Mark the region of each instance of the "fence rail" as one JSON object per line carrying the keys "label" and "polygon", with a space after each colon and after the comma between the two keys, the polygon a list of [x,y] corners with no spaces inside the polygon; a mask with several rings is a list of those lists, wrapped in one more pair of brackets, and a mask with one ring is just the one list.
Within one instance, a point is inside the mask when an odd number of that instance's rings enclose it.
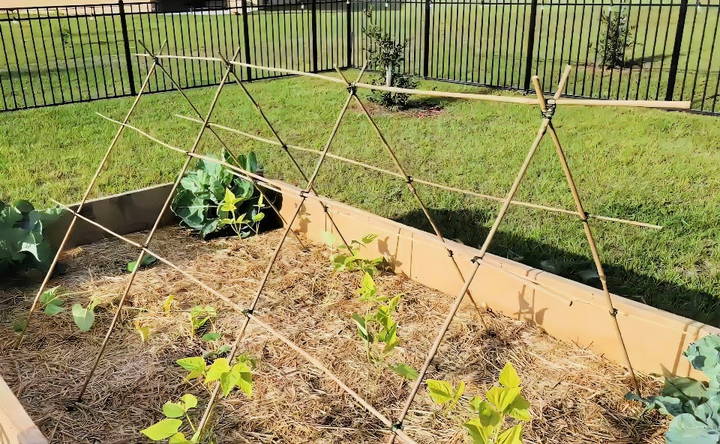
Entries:
{"label": "fence rail", "polygon": [[[0,111],[5,111],[131,95],[139,88],[138,81],[147,71],[150,62],[133,54],[144,52],[140,42],[157,49],[166,39],[170,53],[197,56],[229,55],[240,46],[242,62],[316,72],[339,67],[362,67],[370,44],[362,30],[372,22],[380,26],[398,41],[407,41],[403,69],[409,73],[427,78],[506,89],[531,90],[530,75],[538,73],[548,85],[556,84],[565,63],[576,66],[565,93],[571,96],[607,99],[691,100],[695,111],[720,115],[720,35],[720,4],[715,0],[678,0],[626,1],[619,5],[617,0],[464,0],[442,1],[420,0],[288,0],[260,5],[243,1],[233,7],[169,13],[155,10],[155,3],[109,3],[97,5],[0,9]],[[218,84],[222,68],[211,62],[173,60],[168,69],[184,88]],[[260,69],[247,68],[241,73],[246,80],[269,78],[277,75]],[[169,91],[174,87],[158,74],[152,83],[151,91]],[[613,42],[620,50],[606,49]]]}

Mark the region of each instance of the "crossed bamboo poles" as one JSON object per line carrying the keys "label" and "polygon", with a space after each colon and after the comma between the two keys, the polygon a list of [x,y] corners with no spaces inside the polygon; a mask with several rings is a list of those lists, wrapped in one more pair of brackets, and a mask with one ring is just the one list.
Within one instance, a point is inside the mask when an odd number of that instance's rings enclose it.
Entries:
{"label": "crossed bamboo poles", "polygon": [[[202,124],[193,144],[188,150],[172,146],[129,124],[129,119],[144,92],[151,77],[157,68],[170,78],[174,86],[188,102],[198,116],[203,116],[160,62],[161,58],[176,58],[186,59],[190,57],[144,54],[154,60],[139,92],[123,122],[111,119],[119,128],[99,166],[77,210],[66,209],[72,213],[73,218],[56,256],[29,311],[26,329],[60,255],[78,218],[140,249],[138,264],[146,254],[151,254],[245,316],[245,321],[237,335],[230,354],[232,361],[251,321],[287,345],[333,380],[357,402],[387,426],[393,440],[397,437],[406,442],[415,442],[403,432],[403,423],[416,394],[459,307],[467,294],[481,264],[486,264],[485,255],[511,204],[519,204],[541,209],[547,209],[533,204],[522,203],[512,200],[545,134],[549,132],[576,206],[575,214],[581,221],[601,283],[612,322],[636,391],[638,386],[622,335],[597,248],[588,220],[592,216],[585,212],[563,150],[551,121],[565,87],[570,67],[564,71],[556,93],[551,102],[545,100],[538,77],[534,77],[533,82],[543,119],[535,139],[525,159],[477,256],[472,260],[474,267],[468,277],[463,277],[459,267],[439,228],[428,211],[413,184],[417,180],[408,174],[357,94],[357,88],[366,86],[360,82],[364,68],[355,82],[350,82],[340,73],[341,78],[332,81],[344,83],[348,94],[324,148],[317,152],[320,156],[309,178],[287,149],[294,147],[285,143],[235,72],[234,66],[257,66],[235,61],[237,50],[232,59],[211,58],[224,64],[225,70],[209,108],[203,119],[185,118]],[[342,236],[330,213],[326,200],[315,192],[314,184],[324,161],[330,157],[341,157],[328,153],[350,103],[355,99],[394,162],[398,172],[390,175],[404,178],[409,188],[435,232],[437,242],[443,243],[463,282],[463,288],[453,302],[397,419],[393,421],[380,413],[314,357],[261,319],[254,313],[276,260],[290,232],[296,219],[308,198],[319,201],[336,231]],[[263,194],[262,188],[277,191],[286,191],[279,182],[268,179],[223,161],[197,153],[198,144],[207,128],[236,160],[234,155],[213,128],[233,130],[210,122],[211,117],[220,95],[231,75],[261,116],[276,139],[268,143],[281,146],[287,153],[308,184],[300,193],[301,201],[289,221],[281,217],[286,227],[267,267],[253,299],[248,307],[241,307],[230,298],[214,289],[184,270],[149,249],[149,245],[163,215],[171,202],[174,192],[193,159],[202,159],[223,165],[236,175],[250,181]],[[80,214],[83,206],[99,174],[104,167],[124,128],[131,129],[167,148],[184,153],[187,157],[151,230],[142,244],[129,239]],[[130,276],[112,321],[91,369],[80,389],[81,398],[98,365],[121,312],[138,268]],[[198,428],[201,433],[207,424],[219,390],[215,386]],[[653,228],[658,226],[602,216],[594,217]],[[261,67],[281,72],[289,71],[281,68]],[[302,73],[311,77],[328,77],[316,74]],[[232,130],[254,138],[266,139]],[[660,107],[670,107],[664,101]],[[565,214],[571,210],[560,210]],[[433,95],[443,94],[435,91]]]}

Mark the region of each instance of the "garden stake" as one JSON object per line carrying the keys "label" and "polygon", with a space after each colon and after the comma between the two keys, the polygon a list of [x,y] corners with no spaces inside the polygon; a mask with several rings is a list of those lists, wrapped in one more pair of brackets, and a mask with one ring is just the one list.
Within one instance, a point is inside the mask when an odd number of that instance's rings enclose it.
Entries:
{"label": "garden stake", "polygon": [[[144,249],[140,251],[136,262],[138,265],[132,271],[119,302],[115,313],[91,368],[84,381],[76,400],[80,401],[104,353],[111,335],[120,316],[125,301],[128,295],[136,274],[141,269],[140,265],[146,253]],[[184,162],[170,191],[157,217],[153,226],[148,234],[142,247],[147,247],[151,242],[163,216],[170,204],[177,188],[193,158],[189,155]],[[229,75],[229,69],[226,69],[209,107],[204,123],[197,135],[193,144],[189,152],[194,153],[198,147],[213,111],[222,91],[224,85]],[[234,55],[233,60],[240,53],[239,46]]]}
{"label": "garden stake", "polygon": [[[162,64],[158,61],[157,65],[161,70],[165,77],[169,79],[174,88],[179,92],[193,110],[198,117],[202,119],[202,114],[175,79]],[[269,205],[284,224],[287,224],[284,218],[276,207],[264,192],[257,185],[256,181],[251,180],[251,182],[258,192]],[[228,146],[211,125],[207,125],[208,130],[212,133],[225,150],[232,158],[237,163],[239,163],[238,159],[234,152]],[[292,231],[293,234],[303,250],[307,248],[295,231]],[[138,42],[148,54],[154,55],[140,40]],[[197,123],[202,123],[202,120],[198,120]],[[159,60],[155,56],[154,60]]]}
{"label": "garden stake", "polygon": [[[338,73],[351,89],[353,97],[360,107],[369,122],[374,129],[376,134],[381,141],[385,149],[392,159],[399,173],[404,179],[408,188],[420,207],[424,215],[438,239],[445,247],[449,257],[462,283],[465,278],[453,254],[453,251],[446,245],[446,241],[440,229],[421,198],[413,184],[413,177],[409,175],[399,161],[395,153],[391,147],[378,126],[358,96],[356,90],[347,80],[347,79],[340,70],[336,68]],[[468,290],[468,294],[478,314],[479,319],[485,328],[487,328],[486,322],[482,315],[483,313],[480,307],[471,292]]]}
{"label": "garden stake", "polygon": [[[73,216],[64,236],[59,245],[56,253],[39,288],[28,312],[25,325],[18,338],[15,345],[20,346],[25,334],[29,327],[33,314],[37,307],[40,297],[45,290],[54,271],[60,256],[72,234],[78,217]],[[122,133],[124,128],[120,127],[117,131],[89,183],[78,206],[78,212],[81,212],[101,172],[104,168],[114,148]],[[124,119],[125,124],[129,120],[147,87],[157,65],[157,61],[154,61],[147,73],[144,79],[141,87]],[[159,52],[162,52],[166,44],[166,40],[161,46]]]}
{"label": "garden stake", "polygon": [[[552,122],[548,123],[548,131],[553,144],[575,204],[578,216],[582,223],[583,228],[597,272],[612,320],[615,333],[621,348],[626,365],[630,373],[636,395],[641,396],[640,389],[617,318],[618,311],[614,306],[608,287],[607,280],[595,240],[574,179],[568,164],[566,156]],[[537,76],[533,76],[532,81],[537,96],[541,111],[544,115],[549,112],[553,113],[555,104],[551,104],[549,109]],[[570,65],[567,65],[566,71],[570,71]]]}
{"label": "garden stake", "polygon": [[[454,300],[448,313],[441,326],[421,368],[401,411],[395,426],[402,427],[404,420],[424,378],[455,315],[464,298],[465,294],[469,288],[499,227],[505,216],[512,200],[545,134],[550,123],[551,116],[544,114],[544,117],[533,142],[496,217],[494,222],[477,255],[473,260],[475,265],[470,275],[466,280],[462,290]],[[564,90],[570,70],[566,69],[563,73],[554,97],[558,98]]]}
{"label": "garden stake", "polygon": [[[326,158],[326,156],[337,133],[353,96],[352,91],[348,91],[348,95],[338,116],[328,139],[304,190],[300,193],[301,199],[280,240],[275,249],[254,297],[248,309],[245,311],[246,315],[251,315],[254,311],[267,282],[272,269],[275,263],[289,231],[298,216],[319,173],[320,169]],[[220,384],[216,383],[207,406],[197,427],[197,435],[201,434],[209,419],[211,412],[220,390]],[[232,363],[240,343],[244,335],[250,320],[250,316],[246,316],[246,319],[236,337],[228,357],[228,361]],[[364,69],[360,74],[358,78],[363,75]]]}
{"label": "garden stake", "polygon": [[[368,402],[348,386],[319,360],[281,333],[262,320],[221,293],[155,252],[130,239],[111,230],[103,225],[77,213],[61,203],[53,201],[82,220],[135,247],[142,249],[148,254],[155,256],[159,261],[169,266],[197,285],[227,304],[231,308],[241,314],[277,339],[284,343],[331,379],[370,413],[390,428],[392,422]],[[416,442],[399,429],[395,433],[406,442],[411,443]]]}
{"label": "garden stake", "polygon": [[[498,202],[503,202],[505,198],[475,192],[470,190],[454,187],[418,178],[413,176],[413,182],[449,191]],[[397,172],[331,153],[327,153],[327,157],[374,171],[396,177],[405,180],[405,176]],[[237,134],[270,145],[282,147],[282,144],[274,140],[259,136],[210,121],[209,126]],[[619,218],[592,214],[588,213],[588,217],[600,220],[659,230],[664,227],[658,225]],[[577,215],[576,211],[521,201],[513,200],[510,204],[524,207],[573,216]],[[313,153],[317,155],[322,154],[320,150],[313,149],[287,143],[287,148],[303,152]],[[175,114],[175,117],[202,124],[202,120],[186,116]]]}
{"label": "garden stake", "polygon": [[[265,123],[287,155],[306,183],[308,183],[308,178],[304,171],[293,155],[289,151],[286,144],[275,129],[258,103],[250,93],[235,71],[233,69],[232,74],[236,83],[242,90],[246,96],[260,115]],[[350,245],[342,234],[325,204],[321,203],[326,214],[333,227],[338,234],[346,248],[351,251]],[[319,195],[313,184],[309,190],[316,195]],[[359,81],[366,69],[363,67],[358,77]],[[226,64],[230,65],[230,62],[224,59]]]}

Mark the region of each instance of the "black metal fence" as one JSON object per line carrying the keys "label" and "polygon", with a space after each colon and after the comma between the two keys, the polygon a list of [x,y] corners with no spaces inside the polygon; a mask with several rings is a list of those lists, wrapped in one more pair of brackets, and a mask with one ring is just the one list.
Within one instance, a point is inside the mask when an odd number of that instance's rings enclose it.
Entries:
{"label": "black metal fence", "polygon": [[[575,65],[567,90],[568,95],[594,98],[691,100],[695,111],[720,114],[720,35],[720,3],[714,0],[539,0],[303,0],[259,5],[243,2],[235,7],[169,13],[155,11],[154,3],[117,3],[87,6],[36,7],[19,10],[0,9],[0,110],[13,110],[134,94],[148,66],[147,60],[133,55],[142,51],[139,40],[156,49],[167,39],[169,52],[186,55],[229,55],[239,46],[243,62],[312,71],[330,70],[335,66],[356,67],[363,65],[369,43],[362,30],[371,22],[379,25],[399,41],[406,41],[404,70],[427,78],[507,89],[528,90],[530,75],[538,73],[548,86],[556,84],[565,63]],[[169,68],[185,88],[217,84],[222,68],[213,63],[172,60]],[[173,89],[169,82],[158,74],[150,90],[161,91]],[[258,70],[244,70],[245,79],[269,78],[274,74]]]}

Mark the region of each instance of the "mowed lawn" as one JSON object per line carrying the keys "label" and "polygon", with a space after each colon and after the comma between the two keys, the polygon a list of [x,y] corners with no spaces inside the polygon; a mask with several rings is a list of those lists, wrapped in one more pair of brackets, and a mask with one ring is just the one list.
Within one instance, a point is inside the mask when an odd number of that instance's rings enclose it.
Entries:
{"label": "mowed lawn", "polygon": [[[660,224],[665,229],[656,231],[594,220],[596,235],[614,293],[720,326],[720,120],[716,117],[654,110],[560,106],[554,120],[589,212]],[[373,108],[377,120],[412,176],[490,194],[504,196],[535,135],[541,117],[534,106],[451,100],[414,101],[415,109],[395,114]],[[0,114],[0,199],[29,199],[41,206],[50,204],[52,198],[67,202],[77,202],[117,127],[95,115],[96,111],[121,120],[132,99],[115,99],[82,104]],[[580,224],[573,218],[513,206],[491,252],[582,281],[592,267]],[[342,86],[313,79],[289,78],[250,83],[249,87],[286,142],[319,149],[325,141],[347,92]],[[321,194],[430,230],[403,181],[328,159],[317,180]],[[93,196],[107,195],[172,180],[184,158],[129,131],[122,138]],[[499,204],[418,185],[420,194],[449,236],[475,246],[483,240]],[[197,124],[176,118],[174,114],[193,115],[177,93],[145,95],[131,123],[176,146],[189,147],[198,130]],[[517,199],[574,208],[550,142],[545,141],[529,171]],[[332,152],[390,169],[394,166],[361,113],[352,107],[332,147]],[[237,86],[226,87],[212,120],[259,135],[272,136]],[[224,132],[219,133],[238,151],[256,150],[269,176],[302,183],[283,151]],[[214,88],[188,90],[189,96],[205,111]],[[423,81],[422,87],[479,92],[476,88]],[[218,143],[206,135],[200,150],[217,154]],[[295,153],[308,171],[317,158],[311,154]]]}

